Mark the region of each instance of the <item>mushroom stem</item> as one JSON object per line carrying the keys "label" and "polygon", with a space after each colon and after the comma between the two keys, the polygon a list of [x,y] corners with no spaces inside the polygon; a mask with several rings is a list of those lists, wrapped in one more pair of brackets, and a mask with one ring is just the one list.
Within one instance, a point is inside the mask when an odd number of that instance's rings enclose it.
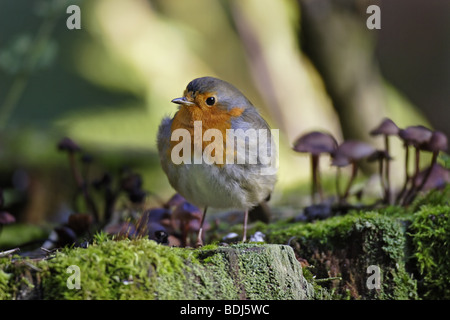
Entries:
{"label": "mushroom stem", "polygon": [[415,169],[414,178],[416,178],[419,173],[420,169],[420,149],[417,147],[415,147]]}
{"label": "mushroom stem", "polygon": [[339,202],[341,202],[342,198],[342,196],[340,190],[340,172],[341,168],[337,166],[336,171],[335,185],[337,197]]}
{"label": "mushroom stem", "polygon": [[87,205],[92,211],[93,216],[95,221],[98,222],[99,220],[97,209],[95,205],[95,204],[90,196],[87,191],[87,186],[86,186],[80,173],[77,168],[75,160],[75,156],[74,152],[68,152],[69,156],[69,163],[71,168],[72,174],[78,188],[82,193]]}
{"label": "mushroom stem", "polygon": [[406,194],[403,200],[403,205],[406,205],[411,202],[409,202],[411,198],[416,192],[416,187],[415,182],[418,176],[420,169],[420,149],[417,147],[415,147],[415,170],[414,174],[411,179],[411,186],[407,193]]}
{"label": "mushroom stem", "polygon": [[181,245],[182,247],[186,247],[187,243],[188,233],[188,224],[186,221],[180,220],[180,229],[182,234],[181,235]]}
{"label": "mushroom stem", "polygon": [[400,192],[397,196],[396,199],[396,203],[398,204],[400,203],[405,192],[408,184],[410,180],[409,171],[408,173],[409,155],[409,147],[406,143],[405,146],[405,180],[402,188]]}
{"label": "mushroom stem", "polygon": [[[385,184],[384,188],[385,192],[385,202],[390,205],[391,199],[391,195],[390,174],[390,160],[387,156],[387,158],[385,158],[386,163],[385,168]],[[389,136],[385,135],[385,148],[386,154],[390,155]],[[380,172],[380,178],[383,179],[382,176],[382,172]]]}
{"label": "mushroom stem", "polygon": [[357,174],[357,169],[358,169],[357,165],[355,161],[353,161],[352,164],[352,171],[351,176],[344,194],[342,198],[344,200],[346,200],[349,194],[350,190],[350,189],[355,178]]}
{"label": "mushroom stem", "polygon": [[428,168],[422,181],[421,181],[419,186],[413,190],[415,192],[412,192],[410,196],[405,199],[405,203],[406,205],[410,204],[414,200],[418,193],[422,190],[429,178],[431,174],[433,167],[437,162],[437,159],[439,152],[433,152],[431,163],[430,167]]}
{"label": "mushroom stem", "polygon": [[317,192],[319,188],[318,176],[318,172],[319,156],[315,154],[312,154],[311,157],[312,180],[311,193],[311,198],[312,204],[316,203],[315,199],[315,195]]}
{"label": "mushroom stem", "polygon": [[72,152],[68,152],[69,159],[69,163],[72,173],[72,175],[78,188],[80,188],[81,189],[83,185],[83,180],[81,175],[77,168],[75,160],[75,154]]}
{"label": "mushroom stem", "polygon": [[[385,200],[388,204],[389,199],[389,195],[387,187],[387,184],[383,178],[383,165],[384,159],[380,159],[378,160],[379,164],[379,173],[381,186],[384,191],[385,195]],[[388,161],[388,159],[385,160]]]}

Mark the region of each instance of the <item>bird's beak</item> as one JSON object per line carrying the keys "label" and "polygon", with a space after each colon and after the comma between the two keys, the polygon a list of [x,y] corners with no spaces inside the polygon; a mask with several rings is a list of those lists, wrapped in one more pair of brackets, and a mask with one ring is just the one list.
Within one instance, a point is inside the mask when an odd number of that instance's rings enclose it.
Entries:
{"label": "bird's beak", "polygon": [[190,106],[194,105],[194,103],[190,101],[189,101],[184,97],[180,97],[182,98],[176,98],[171,101],[173,103],[183,105]]}

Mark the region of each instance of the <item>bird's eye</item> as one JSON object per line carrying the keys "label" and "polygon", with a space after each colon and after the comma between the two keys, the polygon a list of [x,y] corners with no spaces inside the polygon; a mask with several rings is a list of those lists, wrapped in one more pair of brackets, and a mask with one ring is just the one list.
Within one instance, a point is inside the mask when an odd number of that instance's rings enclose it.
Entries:
{"label": "bird's eye", "polygon": [[206,103],[209,107],[210,106],[214,105],[215,101],[216,101],[214,97],[209,97],[206,99]]}

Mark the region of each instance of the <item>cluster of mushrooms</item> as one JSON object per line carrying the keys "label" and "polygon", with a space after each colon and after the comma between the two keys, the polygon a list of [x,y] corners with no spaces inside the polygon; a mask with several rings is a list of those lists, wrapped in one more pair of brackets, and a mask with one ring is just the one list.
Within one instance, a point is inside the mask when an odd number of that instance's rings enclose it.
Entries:
{"label": "cluster of mushrooms", "polygon": [[[42,247],[47,249],[77,243],[77,239],[86,232],[90,232],[93,226],[100,228],[108,234],[114,235],[119,239],[125,237],[132,238],[136,237],[147,236],[159,243],[185,246],[189,244],[189,234],[198,231],[202,213],[200,209],[186,201],[181,195],[175,194],[169,201],[164,201],[155,194],[143,189],[143,181],[142,176],[126,167],[122,168],[116,175],[106,171],[97,179],[91,179],[90,167],[94,161],[93,157],[83,152],[81,147],[70,138],[64,137],[57,145],[57,149],[68,154],[69,165],[76,187],[76,196],[80,196],[85,201],[85,210],[91,214],[74,213],[70,216],[67,223],[54,229],[53,242],[47,241]],[[161,205],[156,208],[146,209],[146,197],[152,195]],[[94,202],[94,198],[100,200],[103,198],[103,213],[99,212],[98,203]],[[78,154],[83,167],[79,169]],[[2,222],[0,213],[0,227]],[[207,229],[210,224],[206,224]],[[142,209],[143,213],[139,214]]]}
{"label": "cluster of mushrooms", "polygon": [[[321,154],[327,154],[331,156],[331,165],[337,167],[336,176],[336,191],[339,204],[343,205],[347,203],[352,185],[357,175],[359,165],[363,160],[379,162],[379,176],[383,192],[382,203],[389,204],[409,205],[421,191],[433,189],[440,189],[450,182],[450,172],[437,162],[439,153],[448,150],[448,141],[446,135],[439,131],[433,131],[423,126],[410,126],[401,130],[390,118],[384,118],[378,127],[369,132],[373,136],[384,136],[384,150],[378,150],[370,144],[361,141],[351,140],[338,144],[335,138],[329,133],[318,131],[309,132],[299,137],[294,143],[293,150],[297,152],[310,154],[311,160],[312,181],[311,196],[312,203],[316,205],[316,194],[320,196],[320,204],[325,202],[324,193],[320,183],[319,158]],[[389,140],[392,135],[402,140],[405,151],[405,179],[402,188],[395,195],[392,189],[390,175],[390,163],[393,159],[390,154]],[[351,165],[351,176],[343,193],[339,189],[340,168]],[[421,171],[420,156],[421,152],[432,152],[431,164]],[[415,160],[414,172],[410,173],[408,167],[410,160],[411,148],[414,152]]]}

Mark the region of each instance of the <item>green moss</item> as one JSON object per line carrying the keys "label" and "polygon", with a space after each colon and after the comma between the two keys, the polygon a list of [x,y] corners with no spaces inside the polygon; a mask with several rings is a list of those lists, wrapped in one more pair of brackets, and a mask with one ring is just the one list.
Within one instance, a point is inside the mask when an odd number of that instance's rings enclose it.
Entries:
{"label": "green moss", "polygon": [[[450,191],[448,187],[442,191],[435,191],[420,197],[408,208],[392,206],[376,211],[362,212],[354,211],[345,215],[311,223],[288,223],[280,221],[269,225],[258,223],[254,228],[265,233],[267,243],[279,243],[285,246],[252,243],[223,246],[213,243],[200,249],[174,248],[160,245],[146,239],[114,241],[101,233],[94,237],[94,244],[87,248],[67,248],[57,253],[54,258],[37,262],[6,258],[0,259],[0,299],[26,298],[51,299],[295,299],[387,299],[450,298],[449,286],[450,280],[450,208],[448,202]],[[381,273],[381,289],[368,289],[366,283],[369,276],[366,269],[371,265],[379,266]],[[72,273],[67,273],[67,268],[73,265],[80,267],[80,289],[68,289],[67,282]],[[309,263],[308,267],[301,268],[296,258]],[[296,257],[292,254],[292,250],[287,243],[294,249]]]}
{"label": "green moss", "polygon": [[224,287],[221,291],[231,294],[226,298],[237,299],[309,299],[313,297],[314,293],[312,287],[302,276],[300,265],[292,253],[291,248],[284,246],[250,243],[241,243],[226,247],[219,247],[215,249],[208,250],[202,249],[199,253],[199,257],[217,277],[220,286]]}
{"label": "green moss", "polygon": [[[298,256],[305,259],[315,267],[311,270],[317,278],[342,277],[342,281],[336,280],[330,281],[324,285],[341,299],[346,297],[372,299],[406,299],[417,298],[415,282],[405,270],[405,225],[403,220],[394,218],[389,213],[369,212],[353,212],[344,216],[340,216],[312,223],[296,223],[281,229],[269,230],[267,237],[269,242],[278,243],[286,243],[290,240]],[[380,267],[382,280],[380,290],[368,289],[366,283],[368,276],[366,270],[371,264]]]}
{"label": "green moss", "polygon": [[414,252],[413,256],[417,264],[418,273],[422,279],[419,283],[419,289],[424,298],[433,299],[450,299],[450,205],[440,205],[434,206],[428,205],[424,205],[415,214],[411,225],[409,231],[412,238],[412,243]]}
{"label": "green moss", "polygon": [[[37,262],[30,260],[14,259],[0,260],[0,298],[5,299],[137,299],[195,299],[307,299],[313,296],[312,288],[302,276],[300,265],[295,259],[292,249],[287,246],[272,245],[242,244],[227,246],[209,245],[200,249],[174,248],[161,245],[148,239],[115,241],[99,235],[95,237],[96,242],[87,248],[66,248],[56,253],[54,257]],[[72,288],[78,283],[74,280],[78,274],[80,288]]]}
{"label": "green moss", "polygon": [[11,288],[9,284],[12,274],[8,273],[3,270],[5,267],[7,262],[6,261],[10,259],[2,258],[4,259],[0,259],[0,300],[4,300],[11,299],[12,295],[11,292]]}
{"label": "green moss", "polygon": [[[252,247],[242,248],[239,256],[239,267],[242,271],[243,281],[243,285],[247,299],[304,299],[307,297],[300,294],[306,291],[312,297],[312,288],[306,281],[298,282],[298,274],[301,273],[300,265],[293,255],[286,254],[287,246],[256,246],[252,245]],[[258,248],[264,248],[264,250],[269,251],[268,254],[258,254]],[[275,255],[279,259],[272,259]]]}
{"label": "green moss", "polygon": [[[180,249],[161,246],[152,241],[144,240],[132,240],[114,241],[110,240],[95,244],[86,249],[79,248],[65,249],[50,260],[41,262],[38,266],[46,271],[42,283],[43,295],[48,299],[180,299],[189,297],[188,292],[184,292],[183,282],[187,280],[184,270],[189,269],[187,263],[193,263],[194,257],[189,251]],[[67,281],[70,274],[66,272],[68,267],[73,265],[80,267],[80,276],[81,290],[68,290]]]}
{"label": "green moss", "polygon": [[431,190],[430,192],[421,195],[416,198],[408,209],[408,212],[414,213],[420,210],[422,206],[426,205],[427,206],[431,205],[433,206],[446,205],[450,205],[450,183],[442,190]]}
{"label": "green moss", "polygon": [[239,287],[235,285],[236,270],[233,270],[232,262],[230,263],[226,249],[218,250],[220,248],[217,245],[211,246],[210,245],[196,251],[196,255],[202,262],[203,266],[211,272],[206,273],[202,270],[194,269],[195,274],[200,281],[201,286],[197,286],[198,290],[198,296],[208,299],[216,299],[219,297],[223,297],[223,299],[239,299]]}

